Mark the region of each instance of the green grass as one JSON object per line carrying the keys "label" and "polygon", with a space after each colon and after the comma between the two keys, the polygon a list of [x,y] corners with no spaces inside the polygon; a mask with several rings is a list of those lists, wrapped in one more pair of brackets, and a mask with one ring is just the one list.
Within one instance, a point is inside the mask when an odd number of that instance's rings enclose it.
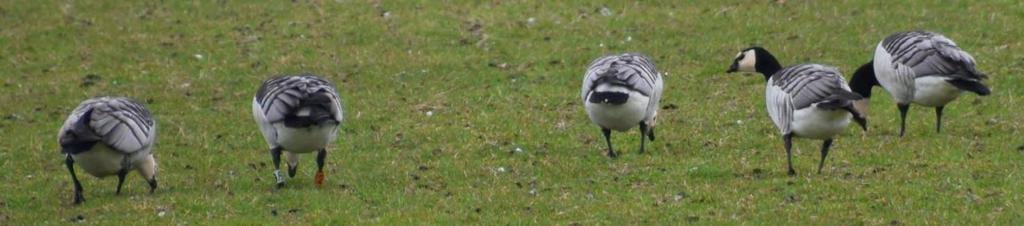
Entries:
{"label": "green grass", "polygon": [[[255,4],[230,1],[167,1],[163,3],[124,3],[117,1],[12,1],[0,3],[0,200],[0,225],[67,223],[81,215],[86,223],[111,224],[150,222],[161,224],[355,223],[392,224],[645,224],[650,223],[745,224],[907,224],[1020,225],[1024,216],[1024,160],[1021,107],[1024,95],[1024,25],[1024,3],[1017,1],[794,1],[668,1],[635,3],[576,1],[493,1],[476,3],[327,1],[278,1]],[[739,50],[754,44],[765,46],[785,63],[818,62],[839,66],[847,75],[869,59],[877,42],[892,32],[920,28],[943,32],[976,57],[981,70],[991,75],[992,96],[967,94],[947,107],[943,133],[935,133],[932,109],[911,107],[907,137],[897,138],[898,114],[888,94],[875,88],[869,134],[852,129],[838,138],[823,173],[815,175],[820,141],[796,139],[794,161],[799,177],[787,177],[781,139],[764,111],[762,78],[723,73]],[[126,95],[144,101],[157,117],[159,132],[156,150],[161,188],[150,196],[144,181],[132,173],[121,196],[114,196],[115,178],[96,179],[80,172],[87,201],[79,206],[70,205],[72,186],[56,141],[57,129],[77,102],[96,95]],[[334,81],[344,99],[346,123],[328,157],[326,186],[319,189],[312,185],[313,156],[303,156],[298,176],[284,190],[273,189],[269,154],[250,113],[251,98],[261,81],[273,75],[314,72]],[[658,137],[645,154],[637,154],[638,132],[614,133],[613,141],[623,155],[618,159],[607,159],[599,129],[588,121],[579,100],[579,86],[585,65],[599,55],[635,50],[650,55],[666,75],[663,105],[657,129]]]}

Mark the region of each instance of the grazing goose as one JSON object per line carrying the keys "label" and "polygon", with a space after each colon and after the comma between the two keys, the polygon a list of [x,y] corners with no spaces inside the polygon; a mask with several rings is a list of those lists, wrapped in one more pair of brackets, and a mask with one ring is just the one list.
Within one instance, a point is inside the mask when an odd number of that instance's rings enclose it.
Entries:
{"label": "grazing goose", "polygon": [[253,115],[270,149],[270,153],[275,167],[274,175],[279,188],[284,186],[285,179],[280,175],[280,157],[283,151],[286,156],[290,177],[295,177],[298,162],[298,154],[303,153],[318,152],[316,160],[318,170],[315,177],[315,185],[322,186],[324,178],[323,168],[326,155],[326,146],[334,141],[340,124],[342,120],[342,111],[338,94],[329,82],[314,75],[306,74],[296,76],[286,76],[274,78],[265,81],[254,97],[253,102]]}
{"label": "grazing goose", "polygon": [[649,138],[652,142],[655,138],[654,129],[659,101],[663,88],[662,76],[656,69],[653,63],[645,56],[635,53],[626,53],[617,55],[604,56],[591,63],[584,76],[581,96],[584,102],[585,109],[591,121],[599,126],[606,140],[608,148],[608,156],[613,158],[617,157],[610,140],[611,130],[626,131],[638,125],[641,133],[640,153],[644,152],[644,139]]}
{"label": "grazing goose", "polygon": [[783,68],[774,56],[761,47],[751,47],[740,52],[727,72],[758,72],[763,74],[767,82],[766,93],[766,103],[769,116],[782,134],[787,155],[788,172],[790,176],[797,174],[792,166],[791,146],[793,137],[799,137],[824,140],[821,150],[821,158],[818,169],[819,174],[833,142],[833,137],[846,129],[852,116],[866,131],[865,120],[853,107],[853,101],[863,98],[858,94],[851,92],[839,71],[832,67],[819,64],[801,64]]}
{"label": "grazing goose", "polygon": [[82,186],[78,179],[73,166],[76,161],[87,173],[100,178],[112,175],[118,175],[118,182],[116,194],[120,194],[121,188],[128,171],[136,170],[149,184],[151,194],[157,187],[156,175],[157,165],[152,153],[152,149],[156,132],[155,123],[149,111],[141,104],[130,99],[122,97],[98,97],[83,101],[74,109],[64,123],[58,134],[58,140],[65,158],[65,164],[74,183],[74,203],[78,204],[84,201]]}
{"label": "grazing goose", "polygon": [[942,113],[944,106],[959,97],[961,92],[968,91],[984,96],[990,94],[990,89],[980,82],[988,76],[977,70],[972,56],[958,47],[953,41],[940,34],[926,31],[910,31],[893,34],[881,41],[876,48],[873,60],[858,68],[849,82],[854,92],[866,97],[855,104],[859,111],[867,113],[868,105],[872,87],[880,85],[896,100],[901,119],[900,136],[905,134],[905,119],[911,103],[935,108],[936,118],[936,131],[940,133]]}

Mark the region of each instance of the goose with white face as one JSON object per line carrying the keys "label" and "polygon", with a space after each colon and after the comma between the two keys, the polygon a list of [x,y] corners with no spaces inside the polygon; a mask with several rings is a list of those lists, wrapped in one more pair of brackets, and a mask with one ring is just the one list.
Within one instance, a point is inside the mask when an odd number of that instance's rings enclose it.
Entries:
{"label": "goose with white face", "polygon": [[852,118],[866,130],[866,119],[854,109],[855,101],[861,99],[861,95],[851,92],[839,71],[834,67],[818,64],[800,64],[784,68],[772,54],[760,47],[752,47],[739,52],[727,72],[755,72],[763,75],[766,82],[765,101],[769,117],[775,124],[782,136],[787,155],[788,174],[792,176],[796,174],[792,166],[792,139],[796,137],[824,140],[821,151],[821,159],[818,166],[818,172],[821,173],[826,158],[833,142],[833,138],[845,130]]}
{"label": "goose with white face", "polygon": [[730,68],[727,72],[731,73],[734,72],[756,72],[757,57],[756,56],[755,49],[748,49],[737,54],[736,58],[735,58],[733,63]]}

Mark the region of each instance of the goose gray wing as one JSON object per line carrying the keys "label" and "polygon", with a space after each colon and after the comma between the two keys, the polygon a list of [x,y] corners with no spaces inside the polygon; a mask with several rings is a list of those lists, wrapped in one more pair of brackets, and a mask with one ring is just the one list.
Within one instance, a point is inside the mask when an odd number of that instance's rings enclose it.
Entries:
{"label": "goose gray wing", "polygon": [[650,59],[642,54],[636,53],[627,53],[623,54],[605,56],[597,59],[589,65],[584,76],[581,97],[586,101],[587,95],[603,81],[612,81],[623,84],[632,89],[646,96],[660,95],[661,89],[656,89],[657,83],[661,80],[661,76]]}
{"label": "goose gray wing", "polygon": [[974,58],[968,53],[959,48],[954,42],[941,34],[925,31],[908,31],[894,34],[883,40],[882,45],[892,58],[892,63],[902,65],[912,69],[915,77],[930,76],[944,76],[959,79],[975,81],[987,78],[985,74],[977,70]]}
{"label": "goose gray wing", "polygon": [[791,126],[793,112],[795,111],[792,102],[792,97],[778,86],[773,85],[773,78],[769,78],[769,82],[766,88],[766,106],[770,118],[782,134],[789,134],[791,131],[790,124]]}
{"label": "goose gray wing", "polygon": [[99,97],[84,101],[74,109],[62,127],[58,138],[62,148],[62,152],[74,154],[88,150],[93,144],[101,142],[118,151],[129,154],[148,149],[152,146],[155,136],[155,123],[150,112],[140,103],[124,97]]}
{"label": "goose gray wing", "polygon": [[657,114],[657,110],[663,90],[663,83],[662,76],[658,71],[650,58],[640,53],[626,53],[622,54],[605,56],[597,59],[590,64],[584,76],[583,84],[581,93],[581,97],[585,102],[588,95],[602,82],[611,82],[623,84],[630,89],[650,98],[648,103],[644,121],[651,126],[655,125],[654,119]]}
{"label": "goose gray wing", "polygon": [[838,99],[855,99],[838,70],[833,67],[817,64],[800,64],[783,69],[773,75],[768,82],[766,90],[766,104],[769,115],[781,133],[786,134],[790,132],[790,124],[793,119],[793,111],[809,107],[815,104]]}
{"label": "goose gray wing", "polygon": [[296,76],[286,76],[274,78],[265,81],[254,98],[254,111],[262,115],[264,120],[268,123],[273,123],[281,121],[298,109],[301,105],[307,102],[313,101],[326,104],[332,119],[338,122],[342,122],[342,110],[339,97],[335,89],[331,83],[323,79],[313,75],[306,75]]}
{"label": "goose gray wing", "polygon": [[818,64],[800,64],[784,69],[780,71],[773,76],[773,83],[786,93],[790,95],[793,100],[793,105],[794,109],[800,109],[808,107],[815,103],[831,100],[834,95],[844,91],[849,92],[849,89],[844,79],[839,71],[834,67]]}

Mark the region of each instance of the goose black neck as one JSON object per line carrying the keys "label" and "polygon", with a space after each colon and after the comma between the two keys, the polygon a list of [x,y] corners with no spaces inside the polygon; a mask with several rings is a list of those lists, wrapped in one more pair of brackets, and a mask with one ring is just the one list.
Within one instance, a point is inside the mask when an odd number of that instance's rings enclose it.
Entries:
{"label": "goose black neck", "polygon": [[765,76],[765,80],[768,81],[771,77],[775,73],[782,69],[782,65],[779,62],[773,55],[766,51],[762,49],[762,51],[755,51],[756,55],[756,61],[755,70]]}
{"label": "goose black neck", "polygon": [[859,94],[865,98],[871,98],[871,90],[873,86],[878,86],[879,84],[875,75],[873,66],[873,62],[868,62],[857,69],[850,81],[849,85],[852,91]]}

